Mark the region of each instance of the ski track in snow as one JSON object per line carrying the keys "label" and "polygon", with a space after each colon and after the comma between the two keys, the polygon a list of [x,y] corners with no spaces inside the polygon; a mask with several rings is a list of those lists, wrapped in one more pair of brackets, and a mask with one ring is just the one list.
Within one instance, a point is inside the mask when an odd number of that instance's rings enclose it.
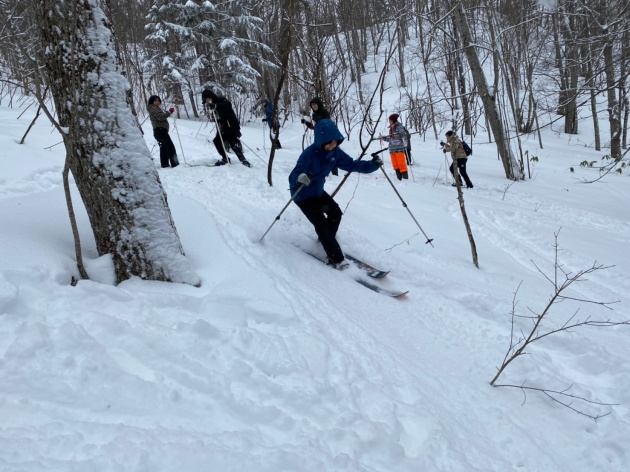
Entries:
{"label": "ski track in snow", "polygon": [[[343,248],[380,268],[393,270],[382,286],[411,290],[406,300],[393,300],[359,286],[348,274],[332,271],[297,248],[317,248],[311,226],[292,203],[260,244],[259,239],[290,197],[286,178],[301,149],[301,133],[282,139],[283,149],[276,154],[273,188],[266,183],[266,166],[246,147],[245,154],[254,167],[248,170],[233,157],[234,165],[215,168],[185,166],[159,171],[185,249],[203,281],[201,289],[132,280],[115,287],[90,280],[67,286],[73,268],[71,242],[52,240],[49,250],[61,253],[68,260],[45,260],[46,268],[0,271],[0,374],[3,379],[0,415],[8,425],[0,436],[0,471],[143,471],[200,470],[311,471],[522,470],[561,471],[573,463],[571,470],[624,470],[630,419],[627,393],[609,418],[594,424],[532,393],[525,404],[519,391],[492,389],[488,384],[508,345],[512,293],[524,277],[523,298],[538,302],[550,291],[530,260],[548,271],[553,260],[553,233],[561,226],[562,258],[573,271],[591,263],[590,252],[572,248],[571,231],[607,235],[606,242],[623,248],[630,235],[627,220],[544,201],[515,185],[502,201],[504,180],[484,182],[481,163],[473,179],[479,188],[464,194],[482,265],[478,271],[472,264],[453,188],[433,185],[436,170],[421,159],[414,169],[417,182],[395,184],[436,241],[433,249],[419,236],[396,246],[417,231],[382,175],[353,176],[336,198],[345,213],[339,236]],[[595,339],[571,334],[532,349],[532,357],[518,359],[505,381],[540,383],[561,389],[573,384],[576,394],[616,404],[621,392],[629,392],[628,357],[619,339],[628,335],[613,329]],[[27,193],[22,212],[45,205],[53,216],[63,208],[63,195],[58,166],[30,174],[32,179],[0,183],[0,211]],[[177,121],[189,164],[213,163],[218,156],[207,140],[210,130],[194,122]],[[587,285],[584,293],[593,298],[619,298],[628,289],[627,260]],[[87,252],[95,258],[84,216],[79,216]],[[35,198],[34,194],[54,191],[59,200]],[[150,131],[144,130],[148,145],[153,146]],[[258,142],[252,135],[243,138],[246,143]],[[170,134],[180,151],[175,129]]]}

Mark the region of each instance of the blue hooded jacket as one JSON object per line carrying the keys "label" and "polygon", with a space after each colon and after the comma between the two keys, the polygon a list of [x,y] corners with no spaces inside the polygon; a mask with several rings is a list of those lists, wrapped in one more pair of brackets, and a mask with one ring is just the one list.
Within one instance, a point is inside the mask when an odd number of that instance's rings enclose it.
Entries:
{"label": "blue hooded jacket", "polygon": [[266,100],[265,105],[265,111],[266,117],[268,124],[272,124],[274,109],[272,101]]}
{"label": "blue hooded jacket", "polygon": [[[370,161],[355,160],[338,147],[345,139],[331,119],[323,119],[316,122],[314,130],[314,143],[305,149],[299,157],[295,167],[289,175],[290,192],[293,196],[300,185],[297,181],[298,176],[303,173],[308,174],[311,180],[310,185],[303,187],[293,201],[298,201],[321,196],[324,192],[325,180],[334,166],[348,172],[371,173],[380,168]],[[338,142],[338,146],[330,152],[324,150],[322,146],[334,140]]]}

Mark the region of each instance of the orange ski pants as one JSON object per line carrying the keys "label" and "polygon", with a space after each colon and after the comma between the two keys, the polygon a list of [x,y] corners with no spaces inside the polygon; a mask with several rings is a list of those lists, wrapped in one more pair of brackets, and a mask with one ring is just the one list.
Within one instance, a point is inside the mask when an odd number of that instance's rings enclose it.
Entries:
{"label": "orange ski pants", "polygon": [[407,172],[408,170],[406,162],[406,158],[405,154],[402,150],[401,152],[394,152],[390,153],[390,157],[392,162],[393,169],[398,170],[402,173]]}

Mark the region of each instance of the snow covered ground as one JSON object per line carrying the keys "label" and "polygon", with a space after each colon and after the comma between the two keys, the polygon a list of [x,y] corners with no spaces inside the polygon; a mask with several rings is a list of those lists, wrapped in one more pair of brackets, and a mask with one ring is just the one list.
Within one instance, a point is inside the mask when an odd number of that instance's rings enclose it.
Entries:
{"label": "snow covered ground", "polygon": [[[185,251],[204,283],[199,287],[131,280],[114,287],[109,257],[98,257],[78,192],[74,192],[85,259],[92,279],[70,287],[71,276],[77,276],[72,238],[61,181],[64,150],[58,135],[42,116],[22,146],[18,144],[33,116],[33,109],[0,108],[0,145],[3,149],[0,182],[0,472],[249,471],[390,471],[626,471],[630,460],[630,327],[582,328],[543,338],[505,370],[498,383],[562,390],[606,406],[573,400],[572,407],[592,416],[610,413],[597,421],[571,411],[539,393],[489,386],[509,346],[513,298],[518,316],[542,311],[554,289],[536,267],[553,279],[554,233],[558,233],[558,258],[564,269],[574,273],[597,262],[612,267],[596,272],[566,292],[571,297],[614,303],[612,311],[598,305],[567,301],[555,307],[543,326],[557,329],[579,309],[577,319],[630,320],[630,189],[627,175],[610,174],[595,184],[580,183],[599,174],[578,164],[602,157],[573,138],[547,129],[542,150],[532,135],[524,144],[538,159],[531,180],[514,183],[506,180],[494,149],[478,136],[467,168],[476,188],[464,191],[466,206],[481,266],[475,269],[454,188],[445,174],[443,155],[432,136],[413,135],[413,179],[393,183],[435,247],[430,246],[382,173],[351,176],[336,198],[345,213],[338,238],[344,250],[392,273],[380,285],[410,291],[404,299],[387,298],[356,283],[348,273],[332,271],[298,249],[318,250],[313,229],[294,204],[289,207],[260,244],[259,240],[289,199],[287,177],[301,151],[303,127],[297,122],[283,128],[273,170],[273,188],[267,182],[268,139],[259,120],[243,127],[244,152],[254,167],[235,165],[212,168],[197,164],[212,163],[219,157],[207,139],[215,136],[211,125],[179,119],[171,132],[182,166],[159,171]],[[159,167],[158,153],[147,119],[144,135]],[[530,333],[531,320],[517,317],[517,332]],[[357,155],[358,138],[341,144],[350,155]],[[326,184],[331,193],[341,180],[342,174]],[[387,153],[383,155],[388,176],[394,178]]]}

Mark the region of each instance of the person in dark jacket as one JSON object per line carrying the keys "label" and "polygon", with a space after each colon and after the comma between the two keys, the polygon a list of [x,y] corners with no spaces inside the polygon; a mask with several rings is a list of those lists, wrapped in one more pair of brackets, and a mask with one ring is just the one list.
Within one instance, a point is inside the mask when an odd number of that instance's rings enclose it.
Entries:
{"label": "person in dark jacket", "polygon": [[377,156],[370,161],[355,160],[338,147],[345,139],[333,121],[329,119],[320,119],[314,129],[314,143],[303,151],[289,177],[290,191],[296,204],[312,224],[327,255],[330,264],[337,268],[344,262],[344,256],[339,244],[336,239],[336,234],[341,221],[342,212],[339,206],[324,189],[325,180],[335,165],[348,172],[371,173],[377,170],[382,164],[382,160]]}
{"label": "person in dark jacket", "polygon": [[[463,178],[466,184],[466,188],[474,188],[473,184],[470,179],[467,173],[466,166],[468,159],[461,140],[453,131],[450,130],[445,133],[446,143],[442,142],[440,144],[442,145],[444,153],[450,152],[453,162],[449,168],[450,172],[454,175],[454,171],[453,167],[456,162],[458,173],[458,178],[460,186],[462,186],[460,175]],[[457,184],[453,182],[452,186],[457,186]]]}
{"label": "person in dark jacket", "polygon": [[179,164],[175,147],[169,135],[169,124],[167,119],[174,112],[174,108],[170,108],[168,112],[160,109],[161,103],[160,97],[156,95],[151,95],[148,101],[147,108],[154,133],[154,137],[158,143],[160,148],[160,162],[162,168],[171,167],[175,167]]}
{"label": "person in dark jacket", "polygon": [[300,122],[313,130],[315,125],[319,120],[324,119],[329,119],[331,118],[330,114],[323,104],[322,100],[318,97],[315,97],[311,100],[309,105],[312,111],[312,121],[305,120],[304,117]]}
{"label": "person in dark jacket", "polygon": [[273,136],[278,136],[279,132],[279,123],[278,118],[274,119],[274,108],[273,104],[270,100],[266,99],[263,103],[266,117],[262,120],[269,126],[270,134],[270,138],[273,144],[275,140],[275,147],[281,150],[281,145],[278,139]]}
{"label": "person in dark jacket", "polygon": [[216,167],[228,163],[226,148],[229,146],[237,156],[241,163],[247,167],[251,167],[251,165],[246,159],[243,153],[242,144],[239,139],[241,136],[240,125],[233,109],[231,102],[224,97],[220,97],[206,88],[202,93],[202,98],[204,105],[215,117],[217,125],[217,133],[213,141],[216,148],[222,158],[215,163]]}

